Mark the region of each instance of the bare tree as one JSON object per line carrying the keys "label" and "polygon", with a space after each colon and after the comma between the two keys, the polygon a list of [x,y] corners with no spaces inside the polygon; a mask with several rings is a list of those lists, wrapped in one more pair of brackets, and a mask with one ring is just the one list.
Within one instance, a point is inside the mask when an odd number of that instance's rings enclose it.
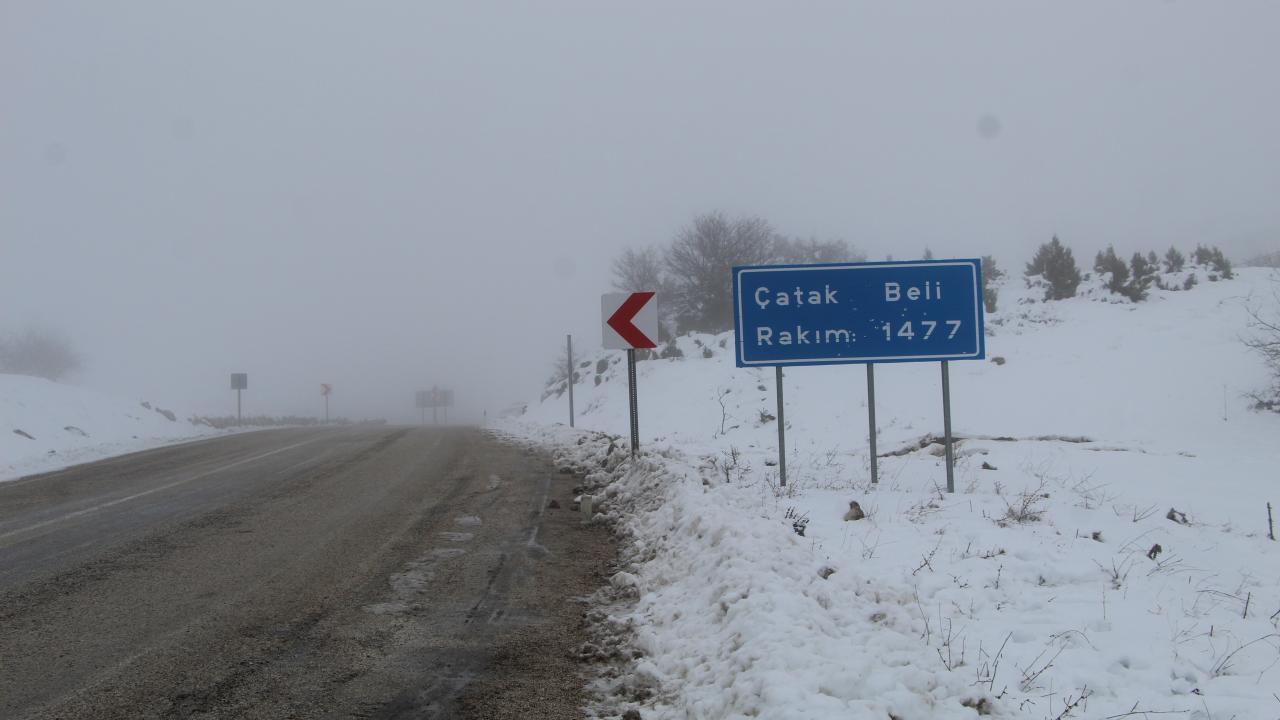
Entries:
{"label": "bare tree", "polygon": [[1247,308],[1251,318],[1250,324],[1253,334],[1243,339],[1244,344],[1261,356],[1272,377],[1272,385],[1264,391],[1253,392],[1249,395],[1255,402],[1255,407],[1280,412],[1280,318],[1276,314],[1275,308],[1280,307],[1280,294],[1273,280],[1271,311],[1265,311],[1255,306]]}
{"label": "bare tree", "polygon": [[639,249],[627,248],[612,262],[613,286],[618,291],[628,292],[654,290],[659,292],[664,285],[663,268],[663,260],[660,252],[657,248],[647,247]]}
{"label": "bare tree", "polygon": [[842,239],[819,240],[813,237],[807,239],[778,237],[775,242],[775,261],[800,264],[811,263],[861,262],[866,259],[865,254],[850,246],[848,242]]}
{"label": "bare tree", "polygon": [[672,337],[675,329],[671,298],[671,285],[666,276],[664,262],[661,252],[657,248],[647,247],[639,249],[627,248],[612,262],[613,285],[614,289],[625,292],[644,291],[654,291],[658,292],[657,307],[659,318],[659,341],[666,341]]}
{"label": "bare tree", "polygon": [[0,372],[40,377],[56,381],[79,369],[82,363],[80,356],[63,337],[47,329],[37,328],[28,328],[24,332],[12,335],[0,342]]}
{"label": "bare tree", "polygon": [[691,224],[680,231],[666,254],[665,267],[671,283],[672,308],[679,332],[695,331],[716,332],[729,329],[732,325],[731,270],[736,265],[765,264],[775,259],[777,237],[771,225],[760,217],[743,217],[730,220],[721,213],[713,212],[695,217]]}

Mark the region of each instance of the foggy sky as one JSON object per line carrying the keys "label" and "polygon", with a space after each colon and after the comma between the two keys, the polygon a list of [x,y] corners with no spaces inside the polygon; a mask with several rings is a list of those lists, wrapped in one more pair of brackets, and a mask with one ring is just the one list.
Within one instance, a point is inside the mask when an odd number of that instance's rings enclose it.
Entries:
{"label": "foggy sky", "polygon": [[226,374],[249,372],[248,412],[320,414],[319,382],[334,384],[333,413],[410,420],[415,388],[452,385],[467,418],[536,394],[567,331],[587,350],[600,347],[599,293],[609,288],[609,260],[622,246],[664,243],[698,211],[764,215],[784,234],[844,238],[876,257],[994,255],[1010,268],[1056,232],[1087,266],[1096,250],[1113,243],[1122,252],[1214,242],[1238,259],[1280,246],[1280,45],[1280,4],[1270,2],[918,3],[617,3],[59,2],[0,0],[0,332],[38,323],[63,330],[87,356],[81,384],[207,412],[235,412]]}

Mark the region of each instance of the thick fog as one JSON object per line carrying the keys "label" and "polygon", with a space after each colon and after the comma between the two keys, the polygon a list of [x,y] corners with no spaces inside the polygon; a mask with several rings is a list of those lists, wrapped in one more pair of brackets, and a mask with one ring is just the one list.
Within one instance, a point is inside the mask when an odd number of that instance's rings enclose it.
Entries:
{"label": "thick fog", "polygon": [[1280,236],[1280,44],[1280,5],[1271,2],[917,3],[657,3],[17,2],[0,3],[0,332],[35,326],[56,328],[85,356],[76,383],[207,413],[235,412],[227,374],[247,371],[246,412],[320,414],[319,383],[334,385],[333,414],[411,420],[414,390],[436,384],[455,388],[462,420],[536,394],[568,332],[585,351],[600,345],[599,293],[610,289],[609,262],[622,247],[665,243],[698,212],[762,215],[784,234],[846,239],[874,257],[994,255],[1011,269],[1056,232],[1084,264],[1109,243],[1120,252],[1214,243],[1236,259],[1277,247]]}

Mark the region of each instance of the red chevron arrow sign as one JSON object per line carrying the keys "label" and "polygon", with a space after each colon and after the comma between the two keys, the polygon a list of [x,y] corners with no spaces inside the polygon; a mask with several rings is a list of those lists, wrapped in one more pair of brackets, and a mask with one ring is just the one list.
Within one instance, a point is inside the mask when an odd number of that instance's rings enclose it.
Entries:
{"label": "red chevron arrow sign", "polygon": [[656,293],[651,291],[627,293],[610,293],[602,296],[603,341],[605,349],[633,349],[656,348],[659,332]]}

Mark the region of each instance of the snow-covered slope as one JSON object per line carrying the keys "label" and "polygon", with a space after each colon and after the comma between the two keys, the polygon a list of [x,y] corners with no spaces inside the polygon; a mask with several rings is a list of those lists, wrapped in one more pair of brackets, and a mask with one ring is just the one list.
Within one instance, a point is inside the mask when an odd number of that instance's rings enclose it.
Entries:
{"label": "snow-covered slope", "polygon": [[27,376],[0,374],[0,481],[209,434],[217,432],[205,425],[196,425],[169,410],[147,403],[112,396],[82,388]]}
{"label": "snow-covered slope", "polygon": [[[632,664],[629,682],[653,690],[640,706],[645,718],[797,718],[1106,717],[1144,710],[1207,718],[1280,718],[1280,545],[1268,539],[1267,502],[1280,506],[1280,416],[1252,411],[1247,393],[1267,387],[1265,368],[1240,342],[1249,332],[1247,307],[1272,299],[1270,272],[1245,268],[1234,281],[1204,282],[1189,291],[1154,291],[1146,303],[1115,302],[1092,282],[1082,298],[1044,304],[1016,278],[1002,289],[999,311],[989,317],[988,362],[952,363],[953,414],[958,443],[957,494],[945,494],[940,448],[925,437],[942,431],[938,365],[883,365],[876,372],[882,483],[868,484],[865,372],[860,366],[789,369],[786,373],[789,487],[778,486],[773,370],[734,368],[731,334],[680,338],[684,358],[642,362],[639,375],[643,460],[620,463],[606,440],[566,431],[566,400],[554,393],[506,426],[509,432],[557,445],[568,462],[604,468],[593,479],[607,484],[606,511],[631,539],[626,583],[640,598],[616,613],[634,626],[643,658]],[[626,436],[625,362],[615,352],[584,361],[575,389],[579,427]],[[845,522],[848,501],[857,500],[869,517]]]}

